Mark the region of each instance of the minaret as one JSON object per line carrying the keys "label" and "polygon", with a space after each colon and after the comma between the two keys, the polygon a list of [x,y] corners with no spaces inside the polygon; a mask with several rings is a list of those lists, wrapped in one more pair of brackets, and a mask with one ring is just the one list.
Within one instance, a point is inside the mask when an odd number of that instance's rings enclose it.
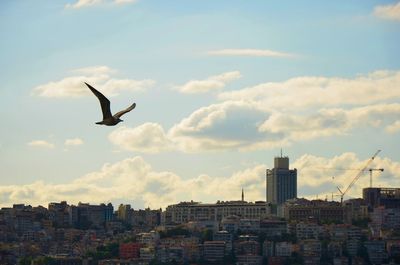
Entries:
{"label": "minaret", "polygon": [[241,197],[243,199],[241,199],[243,203],[244,199],[244,191],[242,187],[242,193]]}

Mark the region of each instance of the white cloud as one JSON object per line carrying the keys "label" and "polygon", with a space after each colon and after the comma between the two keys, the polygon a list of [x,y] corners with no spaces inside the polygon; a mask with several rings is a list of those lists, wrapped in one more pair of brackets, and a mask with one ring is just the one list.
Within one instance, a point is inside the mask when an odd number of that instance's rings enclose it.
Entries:
{"label": "white cloud", "polygon": [[400,130],[400,121],[398,120],[393,123],[385,127],[386,132],[393,134],[399,132]]}
{"label": "white cloud", "polygon": [[[258,185],[263,178],[263,170],[260,166],[236,173],[231,177],[218,177],[200,176],[196,178],[186,180],[175,174],[167,171],[159,172],[153,170],[150,165],[140,157],[133,157],[111,164],[106,164],[98,171],[90,173],[71,182],[62,184],[48,184],[41,181],[25,185],[18,185],[0,186],[0,205],[7,206],[16,202],[23,202],[35,205],[39,204],[46,205],[48,202],[66,200],[70,203],[86,202],[95,203],[114,201],[122,201],[135,204],[139,202],[143,205],[134,205],[134,207],[144,207],[159,208],[185,200],[193,199],[212,202],[218,199],[228,200],[240,198],[240,190],[243,186],[246,191],[246,198],[250,200],[262,200],[263,186]],[[222,186],[228,187],[224,190],[220,189]]]}
{"label": "white cloud", "polygon": [[161,125],[154,123],[146,123],[134,128],[130,128],[122,126],[112,132],[109,136],[109,140],[114,144],[125,150],[136,151],[148,153],[156,153],[167,150],[169,149],[171,144]]}
{"label": "white cloud", "polygon": [[46,83],[38,86],[33,89],[33,94],[38,96],[51,98],[74,97],[79,97],[87,95],[91,93],[84,83],[87,82],[100,90],[107,96],[111,96],[118,95],[121,91],[140,92],[144,91],[155,84],[155,81],[148,79],[141,80],[125,79],[116,79],[111,76],[116,73],[116,71],[106,66],[92,66],[94,67],[81,68],[72,70],[73,76],[66,77],[60,80]]}
{"label": "white cloud", "polygon": [[392,133],[398,124],[393,122],[400,116],[400,104],[381,104],[349,109],[323,109],[314,114],[293,114],[276,111],[270,112],[254,102],[232,102],[228,101],[220,104],[215,104],[207,107],[201,108],[170,129],[168,136],[179,145],[178,149],[188,152],[197,152],[215,150],[238,149],[244,151],[256,149],[271,148],[287,146],[293,143],[328,136],[349,134],[354,128],[369,128],[374,127],[378,130],[383,126],[388,125]]}
{"label": "white cloud", "polygon": [[[0,186],[0,206],[9,206],[16,202],[22,202],[34,205],[47,205],[48,202],[66,200],[70,203],[76,204],[80,201],[89,203],[120,202],[131,203],[135,208],[149,206],[153,208],[163,207],[182,201],[194,200],[206,202],[214,202],[218,200],[239,200],[242,186],[245,191],[245,199],[249,201],[265,200],[265,173],[266,165],[258,165],[233,173],[229,176],[217,176],[201,175],[194,178],[185,179],[172,172],[164,171],[155,171],[142,157],[133,157],[111,164],[105,164],[100,170],[85,175],[70,182],[62,184],[50,184],[38,181],[31,184]],[[314,197],[318,194],[322,197],[337,191],[336,186],[346,187],[358,172],[341,170],[347,168],[363,168],[368,158],[360,159],[353,153],[345,153],[331,158],[320,157],[311,155],[304,155],[292,163],[291,168],[298,168],[298,197]],[[384,172],[373,175],[375,185],[385,187],[400,186],[400,163],[386,158],[382,158],[378,156],[370,167],[384,168]],[[369,186],[369,176],[367,171],[347,194],[352,197],[362,197],[361,188]]]}
{"label": "white cloud", "polygon": [[34,140],[28,143],[28,145],[32,147],[44,148],[51,149],[55,147],[55,145],[54,144],[44,140]]}
{"label": "white cloud", "polygon": [[290,142],[307,140],[325,136],[338,135],[343,135],[358,127],[380,127],[381,125],[390,124],[387,131],[394,131],[395,127],[400,125],[391,123],[400,116],[400,104],[381,104],[377,105],[370,105],[365,107],[355,108],[349,110],[341,109],[325,109],[319,110],[316,114],[306,115],[296,115],[284,113],[273,113],[259,128],[260,132],[279,133]]}
{"label": "white cloud", "polygon": [[71,139],[66,139],[64,143],[65,146],[78,146],[83,144],[84,143],[82,139],[78,138],[73,138]]}
{"label": "white cloud", "polygon": [[244,150],[249,149],[261,143],[273,146],[284,144],[276,134],[260,133],[258,129],[259,125],[268,118],[269,113],[264,111],[262,108],[253,102],[237,101],[229,101],[219,104],[214,104],[207,107],[200,108],[171,128],[168,134],[177,144],[179,149],[188,152],[211,151],[234,149]]}
{"label": "white cloud", "polygon": [[77,9],[80,8],[93,6],[103,4],[109,3],[110,4],[121,4],[134,3],[138,1],[136,0],[79,0],[74,3],[70,3],[66,4],[65,8],[73,8]]}
{"label": "white cloud", "polygon": [[262,49],[220,49],[222,50],[217,50],[209,51],[206,53],[210,55],[223,56],[244,56],[265,57],[294,57],[295,55],[288,53]]}
{"label": "white cloud", "polygon": [[230,82],[237,79],[241,77],[241,75],[239,71],[231,71],[233,72],[228,72],[220,74],[221,75],[211,76],[204,80],[192,80],[188,82],[183,85],[177,87],[180,92],[185,93],[203,93],[224,88],[228,82]]}
{"label": "white cloud", "polygon": [[374,15],[381,18],[385,19],[394,20],[400,20],[400,2],[397,2],[397,3],[386,5],[376,6],[374,9]]}
{"label": "white cloud", "polygon": [[391,100],[400,98],[400,71],[377,71],[366,75],[361,75],[354,78],[320,77],[315,77],[309,76],[292,78],[286,81],[265,83],[231,92],[223,92],[219,94],[219,99],[224,100],[239,100],[243,99],[252,100],[272,109],[277,109],[284,111],[315,107],[326,107],[350,105],[364,105],[379,102],[386,100]]}

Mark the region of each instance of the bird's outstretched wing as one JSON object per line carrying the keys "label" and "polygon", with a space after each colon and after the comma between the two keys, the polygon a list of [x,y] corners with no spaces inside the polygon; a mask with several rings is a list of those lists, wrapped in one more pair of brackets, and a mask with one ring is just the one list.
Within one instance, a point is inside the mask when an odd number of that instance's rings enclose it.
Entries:
{"label": "bird's outstretched wing", "polygon": [[126,108],[126,109],[116,113],[115,115],[114,113],[114,117],[116,118],[119,118],[126,113],[131,111],[132,110],[136,107],[136,103],[133,103],[130,107]]}
{"label": "bird's outstretched wing", "polygon": [[98,99],[99,99],[103,115],[103,120],[112,117],[111,111],[110,108],[110,102],[105,96],[90,85],[89,84],[85,82],[85,83]]}

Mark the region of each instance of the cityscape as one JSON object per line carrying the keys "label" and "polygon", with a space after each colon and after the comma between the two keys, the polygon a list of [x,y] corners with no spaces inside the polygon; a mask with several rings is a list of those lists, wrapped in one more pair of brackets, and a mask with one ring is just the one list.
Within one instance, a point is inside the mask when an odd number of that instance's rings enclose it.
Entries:
{"label": "cityscape", "polygon": [[168,206],[164,209],[134,209],[128,204],[121,204],[115,207],[110,203],[97,205],[86,203],[71,205],[65,201],[48,203],[48,207],[18,204],[0,209],[0,220],[1,264],[99,264],[103,265],[140,264],[237,264],[241,265],[284,264],[398,264],[400,260],[400,187],[364,187],[362,196],[342,201],[298,198],[297,187],[297,170],[289,168],[289,158],[280,156],[274,158],[274,168],[266,170],[266,200],[251,202],[245,201],[245,191],[242,189],[241,200],[221,201],[214,203],[204,203],[192,201],[182,202]]}
{"label": "cityscape", "polygon": [[36,0],[32,1],[0,0],[0,265],[400,265],[400,0],[357,0],[335,1],[285,0]]}

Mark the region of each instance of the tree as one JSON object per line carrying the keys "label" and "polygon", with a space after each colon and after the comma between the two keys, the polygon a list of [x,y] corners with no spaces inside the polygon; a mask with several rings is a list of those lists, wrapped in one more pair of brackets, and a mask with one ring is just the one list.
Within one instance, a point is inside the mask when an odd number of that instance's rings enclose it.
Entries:
{"label": "tree", "polygon": [[366,229],[368,228],[368,224],[371,220],[371,219],[367,217],[368,218],[356,219],[352,219],[352,225],[362,228]]}
{"label": "tree", "polygon": [[40,257],[33,260],[33,264],[36,265],[55,265],[56,263],[56,262],[53,258],[49,257],[45,256],[47,257]]}
{"label": "tree", "polygon": [[169,229],[165,231],[161,231],[160,234],[160,238],[165,238],[169,237],[182,235],[187,236],[191,235],[190,234],[190,231],[182,227],[178,227],[170,229]]}
{"label": "tree", "polygon": [[95,260],[107,259],[116,258],[119,256],[119,244],[117,243],[111,243],[109,244],[97,247],[96,251],[93,252],[91,251],[86,254],[87,257],[91,257]]}
{"label": "tree", "polygon": [[237,259],[235,254],[233,250],[234,249],[232,249],[229,254],[224,256],[223,260],[223,264],[236,264]]}
{"label": "tree", "polygon": [[371,264],[368,253],[367,248],[363,245],[365,244],[361,244],[361,245],[358,249],[357,254],[358,256],[364,259],[364,260],[367,264]]}
{"label": "tree", "polygon": [[287,265],[300,265],[304,264],[304,262],[303,258],[300,254],[296,252],[292,252],[291,257],[288,258],[284,264]]}
{"label": "tree", "polygon": [[213,239],[213,231],[209,229],[207,229],[203,231],[201,235],[201,240],[202,242],[207,241],[212,241]]}
{"label": "tree", "polygon": [[32,261],[32,257],[22,257],[24,258],[20,259],[18,264],[21,265],[31,265]]}

